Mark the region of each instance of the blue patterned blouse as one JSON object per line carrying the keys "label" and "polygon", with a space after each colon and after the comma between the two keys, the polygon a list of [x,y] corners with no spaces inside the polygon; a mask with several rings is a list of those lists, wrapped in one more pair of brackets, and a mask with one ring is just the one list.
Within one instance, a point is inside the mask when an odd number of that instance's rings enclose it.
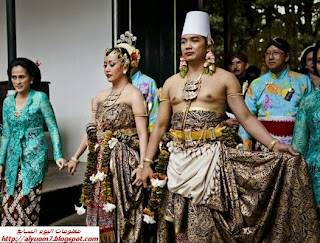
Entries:
{"label": "blue patterned blouse", "polygon": [[1,139],[0,156],[0,165],[5,166],[5,180],[8,188],[7,193],[13,195],[16,182],[19,163],[21,166],[23,195],[27,195],[36,184],[42,183],[48,169],[47,161],[48,153],[48,147],[44,132],[45,122],[49,131],[53,147],[54,155],[55,160],[62,158],[61,140],[54,112],[50,102],[46,94],[38,91],[30,90],[26,105],[19,111],[15,110],[15,94],[9,96],[4,100],[3,107],[3,131]]}
{"label": "blue patterned blouse", "polygon": [[159,101],[157,93],[157,86],[155,81],[151,78],[146,75],[141,73],[141,71],[137,71],[131,78],[133,85],[139,89],[142,93],[146,101],[148,109],[149,115],[149,129],[150,133],[152,131],[157,118],[158,111],[159,107]]}
{"label": "blue patterned blouse", "polygon": [[298,152],[303,155],[308,165],[308,167],[312,181],[314,191],[317,205],[320,206],[320,108],[319,104],[320,96],[320,89],[318,89],[304,97],[300,104],[295,123],[293,138],[292,143],[292,147]]}

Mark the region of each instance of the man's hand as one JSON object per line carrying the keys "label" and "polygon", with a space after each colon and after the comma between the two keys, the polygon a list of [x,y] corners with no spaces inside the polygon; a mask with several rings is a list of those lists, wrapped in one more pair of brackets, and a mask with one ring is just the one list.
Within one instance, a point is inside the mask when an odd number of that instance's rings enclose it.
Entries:
{"label": "man's hand", "polygon": [[134,182],[133,181],[133,185],[135,185],[140,186],[142,182],[145,189],[149,187],[148,180],[152,178],[153,172],[152,167],[151,169],[150,164],[146,163],[143,164],[145,164],[143,168],[138,168],[133,171],[132,176],[133,177],[135,176],[136,178]]}
{"label": "man's hand", "polygon": [[238,120],[234,118],[229,118],[231,119],[227,119],[226,122],[229,126],[239,126],[239,124]]}
{"label": "man's hand", "polygon": [[280,143],[276,143],[274,146],[272,151],[275,152],[288,152],[293,155],[296,156],[300,155],[298,154],[300,153],[295,152],[291,146],[282,144]]}
{"label": "man's hand", "polygon": [[68,169],[68,173],[72,175],[75,173],[77,166],[78,163],[73,160],[70,160],[67,164]]}

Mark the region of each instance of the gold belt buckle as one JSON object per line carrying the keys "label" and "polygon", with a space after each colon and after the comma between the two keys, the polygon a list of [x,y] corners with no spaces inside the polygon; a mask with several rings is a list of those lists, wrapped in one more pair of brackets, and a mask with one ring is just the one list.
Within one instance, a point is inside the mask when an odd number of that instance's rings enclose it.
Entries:
{"label": "gold belt buckle", "polygon": [[208,129],[210,136],[211,139],[216,139],[215,132],[214,131],[214,127],[209,127]]}
{"label": "gold belt buckle", "polygon": [[192,134],[191,129],[186,129],[182,132],[184,132],[184,140],[187,142],[192,142],[193,141],[192,136]]}

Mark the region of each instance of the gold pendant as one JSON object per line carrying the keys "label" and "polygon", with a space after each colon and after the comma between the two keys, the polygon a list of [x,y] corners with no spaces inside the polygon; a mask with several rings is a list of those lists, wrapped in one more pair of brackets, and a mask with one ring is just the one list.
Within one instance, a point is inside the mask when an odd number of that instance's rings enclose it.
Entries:
{"label": "gold pendant", "polygon": [[192,100],[196,98],[200,90],[201,84],[201,78],[203,74],[203,73],[195,80],[187,80],[185,83],[182,93],[182,99],[187,100]]}
{"label": "gold pendant", "polygon": [[187,100],[192,100],[196,98],[198,94],[198,93],[194,91],[191,91],[187,92],[183,92],[182,97],[182,99]]}

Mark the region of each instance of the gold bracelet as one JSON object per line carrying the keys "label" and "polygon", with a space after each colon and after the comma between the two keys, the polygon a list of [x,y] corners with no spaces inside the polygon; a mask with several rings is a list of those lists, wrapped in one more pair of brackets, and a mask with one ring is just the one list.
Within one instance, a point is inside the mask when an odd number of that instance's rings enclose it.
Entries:
{"label": "gold bracelet", "polygon": [[143,162],[144,162],[148,163],[153,164],[153,161],[151,159],[145,158],[144,157]]}
{"label": "gold bracelet", "polygon": [[271,152],[272,150],[275,145],[276,144],[281,142],[277,139],[273,139],[268,146],[268,148]]}
{"label": "gold bracelet", "polygon": [[79,161],[79,160],[72,156],[71,159],[73,161],[77,163],[78,165]]}

